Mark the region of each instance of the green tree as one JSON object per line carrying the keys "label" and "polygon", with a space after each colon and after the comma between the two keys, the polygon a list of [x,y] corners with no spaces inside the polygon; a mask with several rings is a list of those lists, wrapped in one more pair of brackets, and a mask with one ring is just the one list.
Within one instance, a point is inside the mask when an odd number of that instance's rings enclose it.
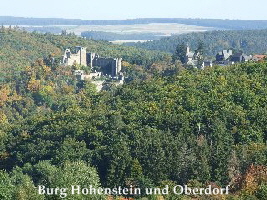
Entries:
{"label": "green tree", "polygon": [[14,185],[13,184],[11,178],[10,178],[8,173],[4,171],[0,171],[0,199],[5,200],[13,200],[15,195],[14,194],[15,192],[14,191],[16,186]]}
{"label": "green tree", "polygon": [[184,42],[178,45],[177,46],[172,58],[173,62],[177,60],[179,60],[183,63],[181,64],[185,64],[186,62],[187,47],[185,43]]}
{"label": "green tree", "polygon": [[196,50],[197,60],[197,67],[200,68],[201,68],[202,65],[204,60],[204,42],[202,41],[201,40],[198,44],[198,46]]}

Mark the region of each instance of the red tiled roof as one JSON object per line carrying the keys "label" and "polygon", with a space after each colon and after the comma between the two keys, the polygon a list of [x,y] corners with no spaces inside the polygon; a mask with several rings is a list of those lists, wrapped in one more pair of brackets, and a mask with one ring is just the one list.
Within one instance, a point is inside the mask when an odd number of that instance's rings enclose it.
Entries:
{"label": "red tiled roof", "polygon": [[260,59],[263,59],[267,56],[265,55],[255,55],[252,57]]}

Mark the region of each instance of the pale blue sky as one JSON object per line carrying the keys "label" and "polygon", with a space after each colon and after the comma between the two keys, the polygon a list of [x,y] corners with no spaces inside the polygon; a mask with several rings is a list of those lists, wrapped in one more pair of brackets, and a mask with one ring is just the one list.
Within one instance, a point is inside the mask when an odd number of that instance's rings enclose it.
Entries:
{"label": "pale blue sky", "polygon": [[258,19],[267,20],[267,0],[133,0],[129,1],[125,0],[49,0],[2,0],[0,7],[0,16],[7,16],[38,17],[50,17],[84,19],[92,20],[97,19],[121,19],[144,18],[206,18],[229,19]]}

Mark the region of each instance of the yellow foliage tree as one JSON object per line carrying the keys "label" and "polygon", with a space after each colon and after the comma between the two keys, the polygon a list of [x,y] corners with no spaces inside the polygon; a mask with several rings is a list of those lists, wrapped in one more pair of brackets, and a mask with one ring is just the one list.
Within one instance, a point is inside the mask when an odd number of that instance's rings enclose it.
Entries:
{"label": "yellow foliage tree", "polygon": [[32,92],[36,92],[40,90],[41,85],[40,80],[31,79],[28,83],[27,88],[29,90]]}

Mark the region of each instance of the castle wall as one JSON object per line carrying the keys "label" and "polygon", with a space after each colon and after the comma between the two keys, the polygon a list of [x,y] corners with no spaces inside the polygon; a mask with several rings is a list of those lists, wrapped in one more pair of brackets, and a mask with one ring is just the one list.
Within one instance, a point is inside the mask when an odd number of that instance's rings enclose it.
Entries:
{"label": "castle wall", "polygon": [[98,66],[102,68],[100,69],[104,72],[102,73],[105,74],[109,75],[114,76],[115,72],[113,70],[114,63],[114,59],[110,58],[95,58],[93,61],[93,66]]}
{"label": "castle wall", "polygon": [[118,58],[117,63],[117,65],[116,70],[117,68],[116,73],[117,74],[121,71],[122,67],[122,58]]}
{"label": "castle wall", "polygon": [[114,77],[118,75],[118,74],[121,70],[121,65],[122,59],[120,58],[101,58],[98,54],[94,53],[86,53],[86,48],[84,47],[76,47],[75,52],[77,53],[71,53],[70,49],[66,49],[66,50],[63,57],[63,62],[66,66],[70,66],[76,64],[82,65],[85,66],[91,66],[92,69],[95,66],[99,66],[104,75],[106,74],[111,76]]}
{"label": "castle wall", "polygon": [[67,65],[70,66],[76,64],[81,64],[79,63],[80,57],[81,56],[74,54],[72,54],[70,58],[67,59]]}
{"label": "castle wall", "polygon": [[66,49],[64,54],[63,57],[63,64],[67,65],[65,66],[70,66],[76,64],[82,65],[86,66],[87,64],[86,48],[84,47],[76,47],[76,53],[71,53],[70,49]]}

